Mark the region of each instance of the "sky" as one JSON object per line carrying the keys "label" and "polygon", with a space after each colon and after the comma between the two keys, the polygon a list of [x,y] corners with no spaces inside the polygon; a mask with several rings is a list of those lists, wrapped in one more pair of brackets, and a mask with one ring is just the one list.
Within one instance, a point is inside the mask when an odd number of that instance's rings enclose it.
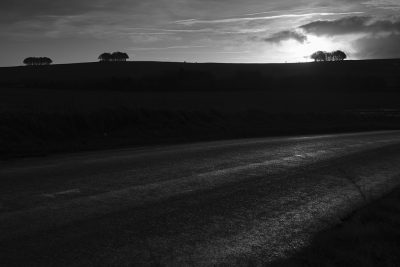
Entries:
{"label": "sky", "polygon": [[31,56],[48,56],[56,63],[90,62],[97,61],[98,55],[104,52],[122,51],[128,53],[131,60],[140,61],[217,62],[259,63],[304,62],[310,60],[309,55],[318,50],[330,51],[342,50],[347,53],[350,59],[400,58],[400,0],[150,0],[0,0],[0,66],[21,65],[24,58]]}

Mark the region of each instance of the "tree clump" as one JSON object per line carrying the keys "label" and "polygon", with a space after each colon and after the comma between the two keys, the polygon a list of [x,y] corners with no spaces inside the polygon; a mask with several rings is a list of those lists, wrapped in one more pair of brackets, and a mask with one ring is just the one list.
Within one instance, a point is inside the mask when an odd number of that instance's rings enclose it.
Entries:
{"label": "tree clump", "polygon": [[112,53],[103,53],[97,58],[101,61],[99,62],[126,62],[129,58],[129,57],[127,53],[119,52],[116,52]]}
{"label": "tree clump", "polygon": [[331,52],[319,51],[318,51],[314,53],[310,56],[315,62],[337,61],[342,61],[346,59],[347,57],[347,56],[343,51],[339,50]]}
{"label": "tree clump", "polygon": [[26,65],[31,66],[40,66],[49,65],[53,63],[53,62],[50,58],[46,57],[29,57],[25,59],[24,59],[23,63]]}

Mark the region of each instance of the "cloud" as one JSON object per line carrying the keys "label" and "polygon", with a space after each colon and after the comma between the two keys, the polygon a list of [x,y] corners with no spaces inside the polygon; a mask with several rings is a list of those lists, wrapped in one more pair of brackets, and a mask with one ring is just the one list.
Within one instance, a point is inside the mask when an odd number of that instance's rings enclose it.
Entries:
{"label": "cloud", "polygon": [[[397,14],[392,7],[398,6],[399,0],[254,0],[247,1],[237,0],[58,0],[0,0],[0,32],[1,46],[8,48],[1,51],[2,65],[6,62],[15,62],[15,53],[46,54],[49,47],[64,52],[59,54],[60,61],[71,61],[71,55],[78,53],[89,54],[96,50],[119,49],[125,47],[139,48],[137,55],[145,54],[141,59],[148,59],[152,55],[162,57],[167,54],[187,52],[187,56],[176,57],[176,59],[191,57],[197,60],[231,60],[236,51],[251,51],[247,58],[256,61],[275,61],[285,55],[289,62],[297,51],[280,49],[285,45],[285,40],[295,40],[296,44],[289,44],[307,46],[315,36],[310,36],[306,41],[306,35],[328,34],[321,29],[322,25],[308,25],[309,32],[299,26],[319,20],[334,21],[345,16],[363,16],[371,15],[384,17]],[[343,33],[343,29],[331,30],[332,37],[324,38],[329,40],[338,39],[345,47],[358,38],[372,34],[353,35],[334,37]],[[371,19],[352,29],[350,34],[359,31],[373,33],[382,31],[363,29],[376,20]],[[209,49],[192,48],[187,50],[184,46],[192,44],[208,45]],[[68,47],[79,47],[88,44],[84,49],[68,49]],[[283,46],[275,45],[272,49],[269,44],[282,42]],[[381,36],[386,36],[397,31],[391,30]],[[388,29],[395,26],[380,25],[380,27]],[[194,50],[199,56],[189,56]],[[83,61],[92,58],[88,56],[82,56]],[[37,48],[32,48],[35,43]]]}
{"label": "cloud", "polygon": [[[244,16],[252,16],[266,14],[283,13],[287,12],[287,10],[272,10],[274,11],[269,11],[259,12],[244,14]],[[320,9],[319,7],[317,8],[313,7],[315,8],[308,8],[294,9],[290,11],[292,12],[301,12],[312,11]]]}
{"label": "cloud", "polygon": [[388,58],[400,58],[400,34],[391,34],[383,37],[376,37],[370,36],[361,38],[355,41],[353,45],[358,49],[354,56],[357,58],[367,58],[371,59]]}
{"label": "cloud", "polygon": [[153,31],[163,32],[169,34],[179,34],[192,33],[197,34],[201,33],[216,34],[235,34],[246,33],[249,31],[238,31],[240,30],[235,31],[231,31],[215,29],[211,28],[191,29],[176,29],[170,28],[172,29],[154,28],[139,28],[133,27],[132,30],[138,30],[145,31],[150,33]]}
{"label": "cloud", "polygon": [[106,1],[90,0],[86,1],[74,0],[69,0],[68,2],[59,0],[37,0],[33,1],[19,0],[2,0],[0,3],[0,12],[2,13],[13,14],[14,17],[13,20],[20,19],[25,19],[33,17],[49,15],[74,15],[81,14],[85,13],[89,11],[94,11],[104,9],[112,8],[111,1]]}
{"label": "cloud", "polygon": [[134,43],[154,43],[164,41],[178,41],[182,38],[166,33],[129,33],[130,37],[130,40]]}
{"label": "cloud", "polygon": [[271,35],[271,36],[268,37],[263,39],[265,42],[274,43],[279,43],[283,41],[290,40],[295,40],[301,43],[305,43],[303,42],[307,41],[307,36],[300,32],[294,31],[282,31]]}
{"label": "cloud", "polygon": [[369,7],[384,9],[391,10],[400,10],[400,2],[397,0],[371,0],[369,1],[363,3],[363,4]]}
{"label": "cloud", "polygon": [[208,48],[208,46],[193,46],[187,45],[189,46],[178,46],[160,47],[133,47],[128,49],[128,50],[137,51],[150,51],[167,50],[184,49],[201,48]]}
{"label": "cloud", "polygon": [[380,19],[370,16],[353,16],[332,20],[319,20],[310,22],[297,27],[293,29],[279,31],[270,35],[266,38],[254,37],[249,39],[259,41],[261,40],[270,43],[279,44],[284,41],[289,40],[294,40],[301,44],[311,44],[315,38],[322,38],[329,41],[334,46],[346,51],[350,52],[352,57],[356,59],[377,58],[400,58],[400,17],[388,17],[385,19]]}
{"label": "cloud", "polygon": [[376,20],[371,17],[367,17],[353,16],[330,21],[328,20],[322,20],[316,21],[300,26],[300,30],[301,29],[308,33],[320,36],[322,35],[331,36],[348,34],[365,33],[380,33],[384,32],[393,33],[400,33],[400,20]]}
{"label": "cloud", "polygon": [[295,14],[285,14],[268,16],[252,17],[238,17],[221,19],[209,20],[205,20],[191,19],[176,21],[173,23],[189,26],[196,24],[213,24],[228,23],[245,22],[261,20],[269,20],[289,18],[311,17],[314,16],[331,16],[348,15],[363,14],[363,12],[348,12],[334,13],[330,12],[328,13],[317,13]]}
{"label": "cloud", "polygon": [[70,15],[83,14],[88,12],[101,11],[108,11],[125,10],[129,7],[136,7],[141,5],[147,1],[145,0],[136,0],[132,3],[134,1],[124,0],[69,0],[68,1],[62,0],[34,0],[30,1],[22,0],[0,0],[0,10],[7,13],[12,13],[27,16],[56,15]]}

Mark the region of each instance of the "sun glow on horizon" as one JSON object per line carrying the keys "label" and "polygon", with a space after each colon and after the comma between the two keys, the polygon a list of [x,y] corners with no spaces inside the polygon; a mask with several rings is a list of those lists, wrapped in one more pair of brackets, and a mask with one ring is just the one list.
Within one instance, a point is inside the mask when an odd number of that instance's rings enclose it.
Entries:
{"label": "sun glow on horizon", "polygon": [[285,58],[285,62],[309,62],[313,60],[310,57],[314,52],[319,51],[327,51],[342,50],[346,45],[340,41],[325,37],[321,37],[312,35],[308,35],[307,40],[303,43],[293,40],[285,41],[275,46],[276,51],[284,57],[281,58]]}
{"label": "sun glow on horizon", "polygon": [[314,52],[319,51],[330,51],[337,50],[339,49],[338,44],[334,42],[330,39],[325,37],[319,37],[311,35],[309,35],[307,39],[304,43],[300,43],[298,42],[289,50],[293,52],[294,57],[300,59],[304,59],[301,61],[311,61],[310,55],[314,53]]}

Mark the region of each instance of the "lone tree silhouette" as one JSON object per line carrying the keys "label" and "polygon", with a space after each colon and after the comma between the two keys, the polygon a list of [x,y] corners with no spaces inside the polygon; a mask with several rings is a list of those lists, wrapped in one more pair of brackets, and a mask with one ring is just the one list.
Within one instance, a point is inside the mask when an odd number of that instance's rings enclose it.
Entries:
{"label": "lone tree silhouette", "polygon": [[26,65],[31,66],[40,66],[49,65],[53,63],[53,62],[50,58],[46,57],[29,57],[25,59],[24,59],[23,63]]}
{"label": "lone tree silhouette", "polygon": [[318,51],[314,53],[309,57],[313,59],[314,59],[315,62],[335,61],[342,61],[347,58],[347,55],[342,51],[339,50],[332,52]]}
{"label": "lone tree silhouette", "polygon": [[111,53],[105,53],[101,54],[98,58],[100,61],[101,62],[126,62],[129,57],[127,53],[119,52],[118,52]]}

